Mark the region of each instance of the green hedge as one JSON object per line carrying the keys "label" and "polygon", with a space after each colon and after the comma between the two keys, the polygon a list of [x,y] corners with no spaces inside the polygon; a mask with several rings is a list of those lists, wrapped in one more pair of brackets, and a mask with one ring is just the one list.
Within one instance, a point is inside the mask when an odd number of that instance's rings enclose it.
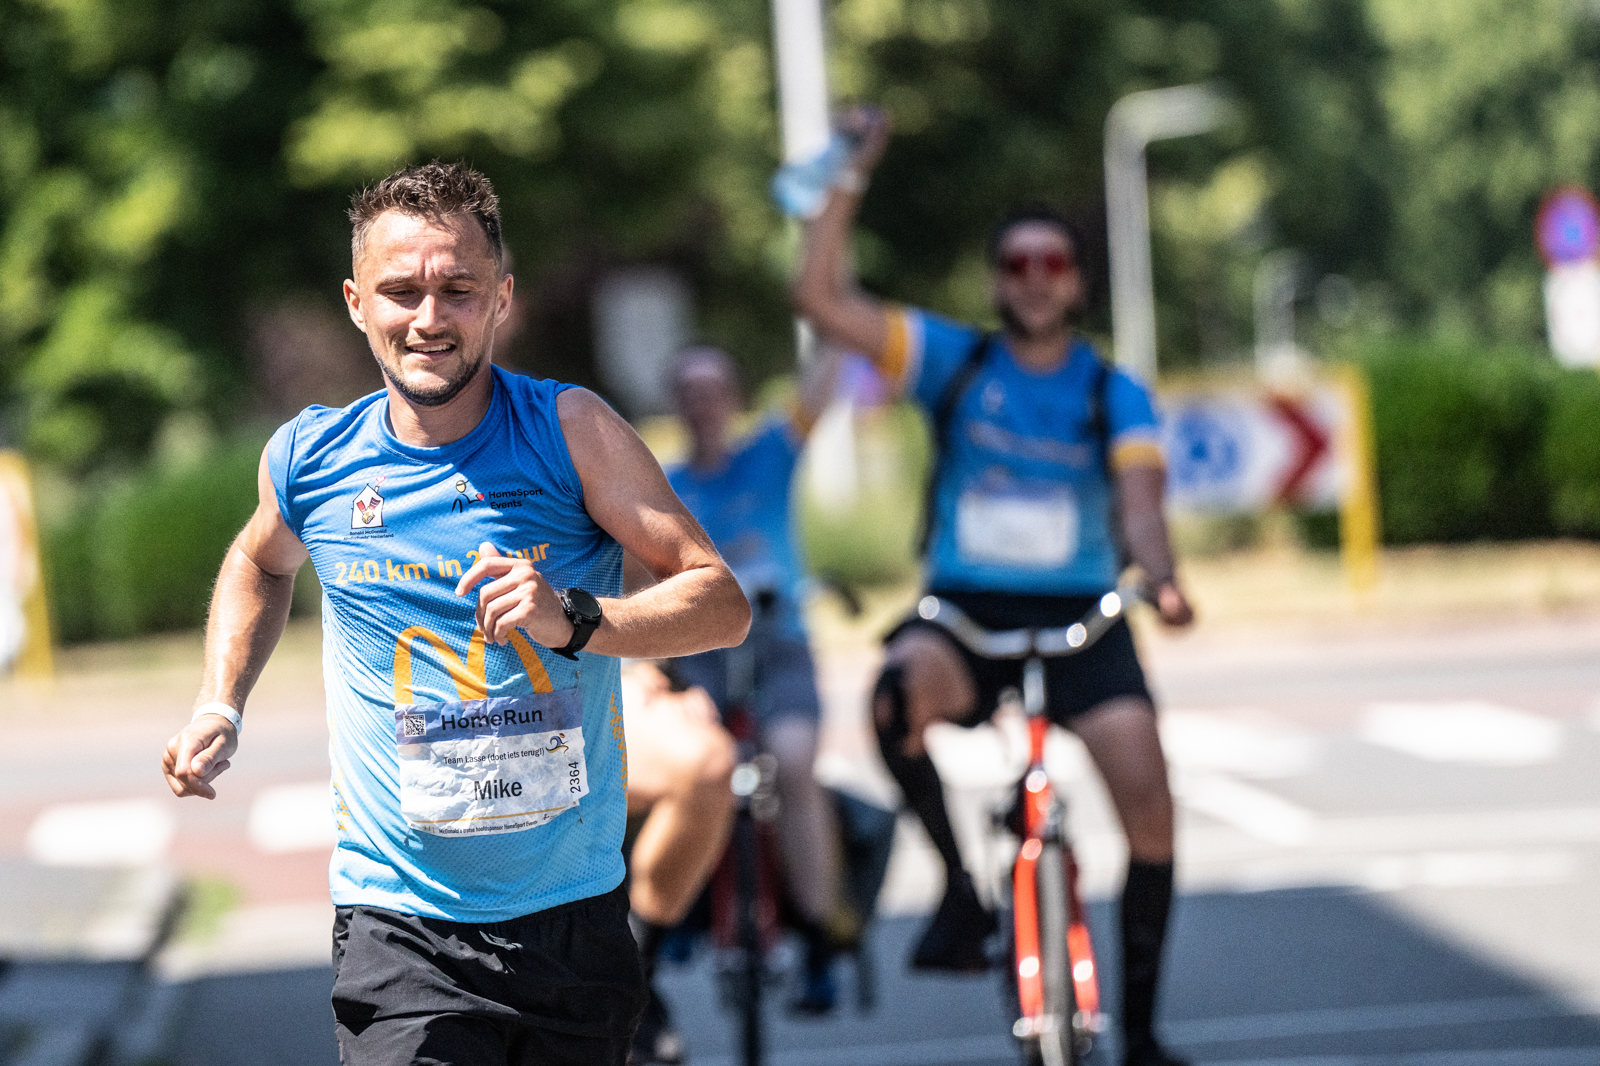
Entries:
{"label": "green hedge", "polygon": [[1600,373],[1582,372],[1565,375],[1550,407],[1542,457],[1550,488],[1550,511],[1552,523],[1557,532],[1571,536],[1600,537]]}
{"label": "green hedge", "polygon": [[204,623],[212,586],[226,550],[256,504],[256,473],[262,441],[250,440],[217,447],[201,461],[178,468],[153,468],[116,480],[90,495],[90,500],[60,519],[45,532],[45,564],[52,608],[59,636],[65,642],[122,638],[145,633],[196,627]]}
{"label": "green hedge", "polygon": [[1577,427],[1558,438],[1552,414],[1595,383],[1594,372],[1563,370],[1543,353],[1415,341],[1392,341],[1370,345],[1357,356],[1370,378],[1384,542],[1392,544],[1533,538],[1578,530],[1556,519],[1552,501],[1578,482],[1596,480],[1600,466],[1591,460],[1557,470],[1546,458],[1566,453]]}

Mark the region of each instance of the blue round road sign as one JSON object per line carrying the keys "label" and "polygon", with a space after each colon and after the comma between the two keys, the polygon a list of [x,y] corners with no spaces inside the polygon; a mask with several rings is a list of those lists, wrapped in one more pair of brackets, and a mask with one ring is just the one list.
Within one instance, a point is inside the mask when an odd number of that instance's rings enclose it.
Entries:
{"label": "blue round road sign", "polygon": [[1536,236],[1540,251],[1548,266],[1593,260],[1600,251],[1600,206],[1587,190],[1579,187],[1568,186],[1552,190],[1544,199],[1536,220]]}

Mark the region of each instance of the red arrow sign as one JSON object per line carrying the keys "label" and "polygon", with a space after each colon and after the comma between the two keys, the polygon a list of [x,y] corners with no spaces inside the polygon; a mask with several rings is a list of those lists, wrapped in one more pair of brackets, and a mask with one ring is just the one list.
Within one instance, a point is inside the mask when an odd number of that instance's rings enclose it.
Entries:
{"label": "red arrow sign", "polygon": [[1276,490],[1275,501],[1281,504],[1292,504],[1304,489],[1306,482],[1325,456],[1330,454],[1330,437],[1327,431],[1313,420],[1308,411],[1293,399],[1279,395],[1269,396],[1269,407],[1290,432],[1295,450],[1295,457]]}

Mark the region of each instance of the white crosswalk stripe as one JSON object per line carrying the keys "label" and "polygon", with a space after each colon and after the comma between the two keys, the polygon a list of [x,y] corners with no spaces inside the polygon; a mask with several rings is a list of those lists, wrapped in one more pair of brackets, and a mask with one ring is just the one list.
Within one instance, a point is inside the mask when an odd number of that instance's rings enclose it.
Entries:
{"label": "white crosswalk stripe", "polygon": [[45,865],[70,866],[138,866],[153,863],[165,856],[175,831],[175,819],[170,804],[152,798],[114,801],[62,804],[47,808],[37,816],[27,832],[26,847],[29,857]]}
{"label": "white crosswalk stripe", "polygon": [[251,806],[248,825],[248,836],[253,846],[264,853],[272,854],[331,849],[337,840],[330,806],[329,785],[325,780],[311,783],[275,786],[264,789],[256,795]]}
{"label": "white crosswalk stripe", "polygon": [[1426,760],[1494,766],[1522,766],[1553,762],[1561,748],[1564,730],[1558,721],[1482,701],[1420,702],[1370,704],[1360,722],[1359,735],[1365,741]]}

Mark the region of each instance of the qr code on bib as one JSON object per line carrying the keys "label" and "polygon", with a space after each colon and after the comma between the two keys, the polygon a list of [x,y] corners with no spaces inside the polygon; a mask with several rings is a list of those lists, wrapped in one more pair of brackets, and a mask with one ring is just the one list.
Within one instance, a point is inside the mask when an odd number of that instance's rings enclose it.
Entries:
{"label": "qr code on bib", "polygon": [[407,737],[423,737],[426,733],[426,717],[422,714],[404,713],[402,717],[403,734]]}

